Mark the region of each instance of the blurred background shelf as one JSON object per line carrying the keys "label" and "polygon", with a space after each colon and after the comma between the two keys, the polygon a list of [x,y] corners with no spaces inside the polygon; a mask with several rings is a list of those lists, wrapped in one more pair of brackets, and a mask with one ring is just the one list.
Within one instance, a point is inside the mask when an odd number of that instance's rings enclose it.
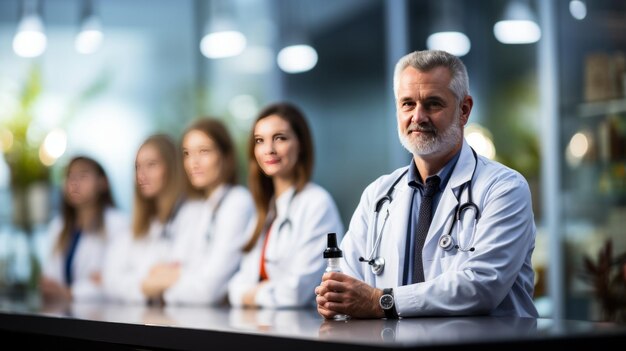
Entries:
{"label": "blurred background shelf", "polygon": [[593,102],[584,103],[579,105],[577,113],[580,117],[586,118],[595,117],[600,117],[609,114],[626,113],[626,98],[612,100]]}

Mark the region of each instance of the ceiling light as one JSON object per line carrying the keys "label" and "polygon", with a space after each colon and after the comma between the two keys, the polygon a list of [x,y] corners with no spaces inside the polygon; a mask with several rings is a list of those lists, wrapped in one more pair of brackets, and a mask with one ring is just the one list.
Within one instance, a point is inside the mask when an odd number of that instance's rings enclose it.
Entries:
{"label": "ceiling light", "polygon": [[569,9],[571,14],[575,19],[580,20],[584,19],[586,17],[587,13],[587,7],[585,2],[581,0],[571,0],[569,4]]}
{"label": "ceiling light", "polygon": [[210,59],[224,58],[236,56],[242,53],[246,47],[246,37],[241,32],[233,30],[228,30],[226,31],[220,31],[209,33],[202,38],[200,45],[200,49],[203,55]]}
{"label": "ceiling light", "polygon": [[47,43],[47,38],[45,34],[43,22],[39,12],[40,5],[38,0],[24,0],[22,3],[22,16],[18,25],[17,31],[13,41],[13,49],[16,54],[22,57],[30,58],[40,56],[45,51]]}
{"label": "ceiling light", "polygon": [[524,44],[537,42],[541,37],[541,30],[535,19],[535,17],[527,1],[517,0],[513,0],[508,3],[504,13],[504,19],[496,23],[493,28],[494,34],[497,40],[505,44]]}
{"label": "ceiling light", "polygon": [[247,45],[247,40],[245,35],[239,31],[234,19],[234,10],[232,3],[224,0],[215,0],[210,2],[210,17],[207,23],[204,37],[200,40],[200,52],[206,57],[212,59],[217,59],[237,56],[243,53]]}
{"label": "ceiling light", "polygon": [[83,9],[81,17],[81,29],[75,40],[75,49],[82,54],[91,54],[97,52],[101,45],[103,40],[102,28],[100,18],[95,13],[93,9],[93,5],[91,0],[85,0],[83,4]]}
{"label": "ceiling light", "polygon": [[466,55],[471,50],[471,43],[469,37],[464,33],[464,29],[462,24],[463,16],[463,11],[462,4],[452,0],[437,0],[434,4],[432,17],[435,19],[432,28],[433,33],[427,38],[427,48],[431,50],[442,50],[459,57]]}
{"label": "ceiling light", "polygon": [[280,69],[287,73],[300,73],[308,71],[312,69],[317,65],[318,57],[316,50],[311,46],[304,44],[286,46],[285,48],[281,49],[277,56],[277,62]]}
{"label": "ceiling light", "polygon": [[318,54],[314,47],[310,44],[309,34],[305,29],[310,26],[306,23],[308,16],[302,6],[298,6],[296,2],[290,1],[282,3],[280,15],[284,20],[280,22],[279,29],[280,35],[279,39],[280,49],[276,57],[277,65],[283,72],[293,74],[306,72],[312,70],[316,65],[318,61]]}
{"label": "ceiling light", "polygon": [[459,57],[466,55],[471,50],[471,44],[469,39],[463,32],[449,31],[447,32],[438,32],[430,35],[427,40],[427,47],[431,50],[442,50]]}

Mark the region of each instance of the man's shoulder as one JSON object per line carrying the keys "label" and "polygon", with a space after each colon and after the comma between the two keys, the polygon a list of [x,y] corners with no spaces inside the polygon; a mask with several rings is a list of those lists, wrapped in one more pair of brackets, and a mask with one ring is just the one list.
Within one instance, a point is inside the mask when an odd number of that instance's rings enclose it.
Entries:
{"label": "man's shoulder", "polygon": [[488,158],[483,156],[479,156],[480,161],[486,169],[492,172],[513,177],[523,177],[518,171],[498,161],[494,160]]}
{"label": "man's shoulder", "polygon": [[520,172],[500,162],[483,157],[480,157],[479,161],[482,165],[482,171],[478,174],[476,182],[481,183],[485,182],[494,185],[498,184],[509,187],[516,187],[520,186],[524,187],[528,187],[528,181]]}

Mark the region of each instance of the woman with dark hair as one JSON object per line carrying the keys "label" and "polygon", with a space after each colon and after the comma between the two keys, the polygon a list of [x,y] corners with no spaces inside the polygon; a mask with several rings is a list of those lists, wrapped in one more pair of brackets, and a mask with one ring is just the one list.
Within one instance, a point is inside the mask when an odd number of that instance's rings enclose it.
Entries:
{"label": "woman with dark hair", "polygon": [[48,230],[48,237],[52,245],[48,255],[43,264],[43,272],[40,282],[40,290],[44,300],[90,300],[102,298],[101,274],[106,248],[113,237],[128,230],[129,223],[126,215],[115,207],[106,173],[101,165],[93,159],[85,156],[76,156],[69,162],[63,187],[61,214],[51,221]]}
{"label": "woman with dark hair", "polygon": [[326,246],[327,232],[343,234],[343,226],[334,200],[326,190],[311,181],[314,162],[314,150],[312,137],[304,114],[295,106],[288,103],[278,103],[265,107],[256,119],[249,140],[249,188],[252,194],[258,216],[249,229],[250,237],[244,248],[245,255],[240,268],[229,284],[229,302],[235,306],[270,308],[314,306],[314,287],[318,284],[325,269],[325,262],[321,256]]}
{"label": "woman with dark hair", "polygon": [[254,214],[254,205],[249,190],[238,184],[236,147],[226,126],[218,119],[206,117],[197,120],[187,128],[182,137],[182,148],[183,164],[187,177],[190,196],[200,199],[203,204],[202,216],[194,222],[201,230],[194,247],[198,249],[194,262],[181,271],[179,280],[163,293],[165,304],[217,304],[226,302],[228,281],[238,269],[242,255],[242,248],[246,240],[245,231]]}
{"label": "woman with dark hair", "polygon": [[190,263],[196,249],[194,240],[200,233],[196,222],[202,214],[201,201],[188,201],[184,193],[184,174],[179,150],[172,138],[164,134],[157,134],[151,136],[144,141],[137,152],[135,163],[135,190],[132,229],[132,235],[123,236],[115,242],[107,256],[103,277],[105,292],[110,299],[123,302],[164,303],[164,292],[179,279],[181,269]]}

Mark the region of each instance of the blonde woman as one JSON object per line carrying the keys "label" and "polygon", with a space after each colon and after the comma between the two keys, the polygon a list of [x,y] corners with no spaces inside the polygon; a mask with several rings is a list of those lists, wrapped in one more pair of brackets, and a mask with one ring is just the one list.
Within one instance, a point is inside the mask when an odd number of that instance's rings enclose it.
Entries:
{"label": "blonde woman", "polygon": [[248,153],[249,159],[249,188],[253,196],[258,216],[249,229],[250,237],[244,248],[245,256],[239,271],[229,283],[229,302],[234,306],[261,308],[304,307],[314,306],[314,288],[320,281],[326,265],[322,255],[326,245],[327,233],[332,232],[343,234],[343,227],[335,202],[327,191],[311,181],[314,157],[313,141],[305,117],[297,107],[288,103],[278,103],[266,107],[257,117],[250,136]]}
{"label": "blonde woman", "polygon": [[193,240],[199,235],[197,221],[202,212],[201,202],[187,201],[184,195],[184,174],[179,150],[173,140],[167,135],[157,134],[146,139],[137,152],[135,164],[135,189],[132,233],[116,241],[107,258],[104,274],[104,286],[108,297],[118,301],[162,304],[165,291],[178,281],[182,267],[186,266],[197,253]]}
{"label": "blonde woman", "polygon": [[129,223],[126,214],[115,207],[107,175],[101,165],[92,158],[84,156],[76,156],[69,162],[63,187],[61,213],[52,220],[48,228],[48,240],[51,245],[46,258],[43,263],[43,273],[39,283],[39,287],[44,301],[97,300],[102,299],[101,277],[104,258],[107,246],[113,237],[128,230]]}

